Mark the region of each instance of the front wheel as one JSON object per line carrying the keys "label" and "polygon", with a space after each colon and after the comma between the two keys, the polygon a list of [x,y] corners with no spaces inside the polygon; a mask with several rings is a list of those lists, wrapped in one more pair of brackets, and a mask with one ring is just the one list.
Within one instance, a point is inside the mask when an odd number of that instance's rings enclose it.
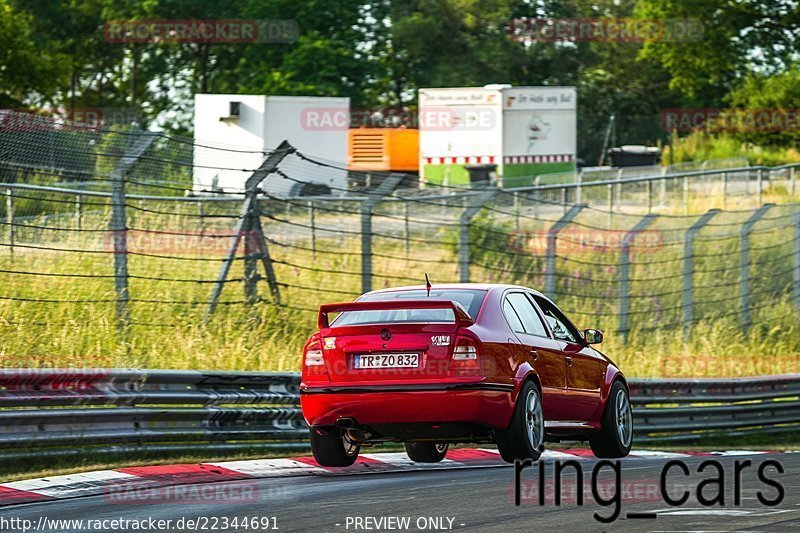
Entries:
{"label": "front wheel", "polygon": [[428,463],[438,463],[444,459],[448,449],[449,445],[446,443],[420,442],[406,442],[405,445],[406,452],[410,459],[415,462]]}
{"label": "front wheel", "polygon": [[622,458],[629,454],[633,439],[633,420],[631,406],[628,391],[620,381],[615,381],[612,386],[601,421],[601,430],[591,437],[589,441],[594,455],[599,458]]}
{"label": "front wheel", "polygon": [[541,398],[538,388],[533,382],[525,381],[516,403],[510,424],[506,429],[497,431],[495,439],[502,458],[507,462],[512,463],[516,460],[531,459],[535,461],[539,459],[543,450],[544,434],[544,419]]}
{"label": "front wheel", "polygon": [[347,436],[346,432],[337,428],[332,428],[328,430],[317,430],[310,427],[310,441],[312,453],[318,464],[322,466],[335,467],[342,467],[351,466],[357,459],[360,448],[357,442],[353,441]]}

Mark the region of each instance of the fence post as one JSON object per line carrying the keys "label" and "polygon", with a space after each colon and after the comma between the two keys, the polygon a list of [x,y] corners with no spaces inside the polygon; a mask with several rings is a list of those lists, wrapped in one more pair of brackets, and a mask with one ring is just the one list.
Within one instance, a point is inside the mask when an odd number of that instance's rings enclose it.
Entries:
{"label": "fence post", "polygon": [[127,334],[130,319],[127,253],[127,230],[125,184],[127,173],[146,151],[156,138],[154,134],[144,134],[138,137],[117,163],[111,173],[112,191],[111,206],[112,210],[110,227],[113,236],[114,250],[114,265],[116,304],[116,317],[117,329]]}
{"label": "fence post", "polygon": [[646,182],[647,205],[647,207],[648,213],[652,212],[652,179],[648,179]]}
{"label": "fence post", "polygon": [[563,209],[564,214],[566,214],[567,210],[567,188],[563,187],[561,191],[561,201]]}
{"label": "fence post", "polygon": [[718,209],[711,209],[703,215],[687,230],[684,243],[683,285],[683,334],[684,338],[688,338],[690,334],[691,325],[693,318],[693,243],[696,235],[712,218],[720,212]]}
{"label": "fence post", "polygon": [[579,204],[572,206],[568,212],[552,225],[547,234],[546,254],[545,263],[545,292],[551,298],[555,299],[556,250],[558,233],[578,215],[588,204]]}
{"label": "fence post", "polygon": [[199,220],[200,232],[201,237],[203,237],[205,233],[205,209],[204,202],[201,197],[197,203],[198,216]]}
{"label": "fence post", "polygon": [[116,313],[117,329],[126,329],[129,318],[128,304],[129,298],[127,260],[127,236],[125,204],[125,178],[124,173],[115,170],[112,174],[112,205],[111,228],[113,237],[116,304]]}
{"label": "fence post", "polygon": [[661,175],[662,177],[660,181],[660,206],[663,207],[666,205],[666,177],[668,169],[666,165],[661,168]]}
{"label": "fence post", "polygon": [[497,194],[497,189],[492,188],[471,197],[475,200],[466,206],[460,217],[459,232],[459,278],[461,283],[468,283],[470,279],[469,267],[470,263],[470,243],[471,239],[470,232],[472,218]]}
{"label": "fence post", "polygon": [[630,250],[632,242],[636,235],[646,229],[659,215],[651,213],[644,216],[634,227],[623,236],[621,243],[620,266],[620,276],[619,293],[620,299],[619,322],[618,332],[621,334],[622,342],[626,344],[630,328],[629,324],[630,308]]}
{"label": "fence post", "polygon": [[[285,139],[265,160],[262,164],[245,182],[245,200],[236,230],[232,237],[211,295],[204,320],[206,320],[215,312],[217,304],[240,243],[243,237],[245,238],[245,294],[249,300],[256,297],[256,283],[258,279],[256,270],[258,258],[262,260],[273,299],[276,304],[280,304],[280,294],[260,219],[260,207],[258,203],[258,187],[265,178],[276,170],[280,162],[295,149]],[[253,244],[257,245],[257,254],[250,254]]]}
{"label": "fence post", "polygon": [[8,230],[9,251],[12,258],[14,253],[15,230],[14,221],[14,201],[13,192],[10,188],[6,190],[6,219]]}
{"label": "fence post", "polygon": [[[254,212],[258,202],[257,193],[248,189],[245,193],[245,211],[243,217],[245,221],[243,228],[244,249],[243,270],[244,289],[246,302],[251,305],[257,302],[258,297],[257,290],[257,283],[259,279],[258,270],[258,246],[254,236],[254,225],[253,221],[256,217]],[[287,212],[286,219],[290,218]]]}
{"label": "fence post", "polygon": [[613,184],[609,183],[607,186],[608,196],[608,209],[609,213],[613,212],[614,204],[614,199]]}
{"label": "fence post", "polygon": [[794,214],[793,257],[793,288],[794,304],[796,309],[800,310],[800,211]]}
{"label": "fence post", "polygon": [[796,196],[796,169],[793,165],[790,169],[791,191],[792,196]]}
{"label": "fence post", "polygon": [[763,197],[763,169],[758,167],[757,172],[757,206],[761,206],[763,200],[762,195]]}
{"label": "fence post", "polygon": [[722,197],[723,195],[722,202],[723,208],[727,208],[727,195],[728,183],[727,172],[722,172],[721,177],[722,175]]}
{"label": "fence post", "polygon": [[405,256],[407,262],[410,256],[410,233],[409,214],[409,210],[408,201],[404,199],[403,203],[404,207],[404,238]]}
{"label": "fence post", "polygon": [[583,171],[582,169],[576,174],[576,179],[577,185],[575,195],[575,204],[579,204],[582,203],[582,179]]}
{"label": "fence post", "polygon": [[401,181],[404,175],[393,173],[386,177],[380,185],[373,191],[367,193],[369,196],[362,202],[360,207],[361,227],[361,270],[362,292],[364,293],[372,291],[372,218],[373,210],[384,197],[392,192]]}
{"label": "fence post", "polygon": [[749,270],[750,256],[749,236],[753,227],[766,213],[775,204],[765,204],[757,209],[743,225],[740,235],[740,299],[742,322],[742,328],[745,334],[749,333],[750,326],[751,328]]}
{"label": "fence post", "polygon": [[520,228],[520,201],[518,192],[513,192],[513,202],[515,217],[515,231],[519,234]]}
{"label": "fence post", "polygon": [[313,199],[308,202],[309,219],[310,235],[311,240],[310,240],[312,255],[312,259],[316,259],[316,234],[315,213],[315,209]]}
{"label": "fence post", "polygon": [[82,194],[77,194],[75,200],[75,209],[76,229],[80,231],[82,228]]}
{"label": "fence post", "polygon": [[687,213],[689,212],[689,177],[684,175],[683,182],[683,196],[684,212]]}

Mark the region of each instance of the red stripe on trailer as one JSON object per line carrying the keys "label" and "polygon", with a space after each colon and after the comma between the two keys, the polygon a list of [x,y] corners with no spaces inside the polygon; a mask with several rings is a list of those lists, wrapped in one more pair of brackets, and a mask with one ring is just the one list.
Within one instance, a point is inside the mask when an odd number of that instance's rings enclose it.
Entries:
{"label": "red stripe on trailer", "polygon": [[508,155],[502,157],[505,164],[535,163],[569,162],[574,160],[574,158],[572,154],[548,154],[544,155]]}
{"label": "red stripe on trailer", "polygon": [[[423,160],[425,164],[430,164],[434,165],[441,164],[467,164],[490,163],[494,163],[499,159],[494,156],[488,156],[484,155],[482,156],[453,156],[431,157],[425,157]],[[509,162],[511,158],[505,158],[505,162]]]}

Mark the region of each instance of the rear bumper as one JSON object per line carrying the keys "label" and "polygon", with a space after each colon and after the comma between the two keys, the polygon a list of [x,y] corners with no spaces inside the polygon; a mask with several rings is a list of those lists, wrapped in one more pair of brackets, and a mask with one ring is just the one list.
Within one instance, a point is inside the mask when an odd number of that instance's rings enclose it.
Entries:
{"label": "rear bumper", "polygon": [[512,395],[513,385],[482,383],[445,383],[414,385],[387,385],[359,386],[341,385],[301,387],[300,396],[302,411],[307,423],[313,427],[334,426],[338,418],[353,418],[358,425],[372,425],[425,423],[436,424],[453,422],[474,424],[496,428],[506,428],[513,410]]}

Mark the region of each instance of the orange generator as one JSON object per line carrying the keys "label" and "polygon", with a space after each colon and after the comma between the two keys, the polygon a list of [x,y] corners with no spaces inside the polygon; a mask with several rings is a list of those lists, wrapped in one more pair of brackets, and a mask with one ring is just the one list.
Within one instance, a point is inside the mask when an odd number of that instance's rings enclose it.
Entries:
{"label": "orange generator", "polygon": [[419,173],[419,130],[403,128],[361,128],[348,129],[348,169],[355,171],[373,171]]}

